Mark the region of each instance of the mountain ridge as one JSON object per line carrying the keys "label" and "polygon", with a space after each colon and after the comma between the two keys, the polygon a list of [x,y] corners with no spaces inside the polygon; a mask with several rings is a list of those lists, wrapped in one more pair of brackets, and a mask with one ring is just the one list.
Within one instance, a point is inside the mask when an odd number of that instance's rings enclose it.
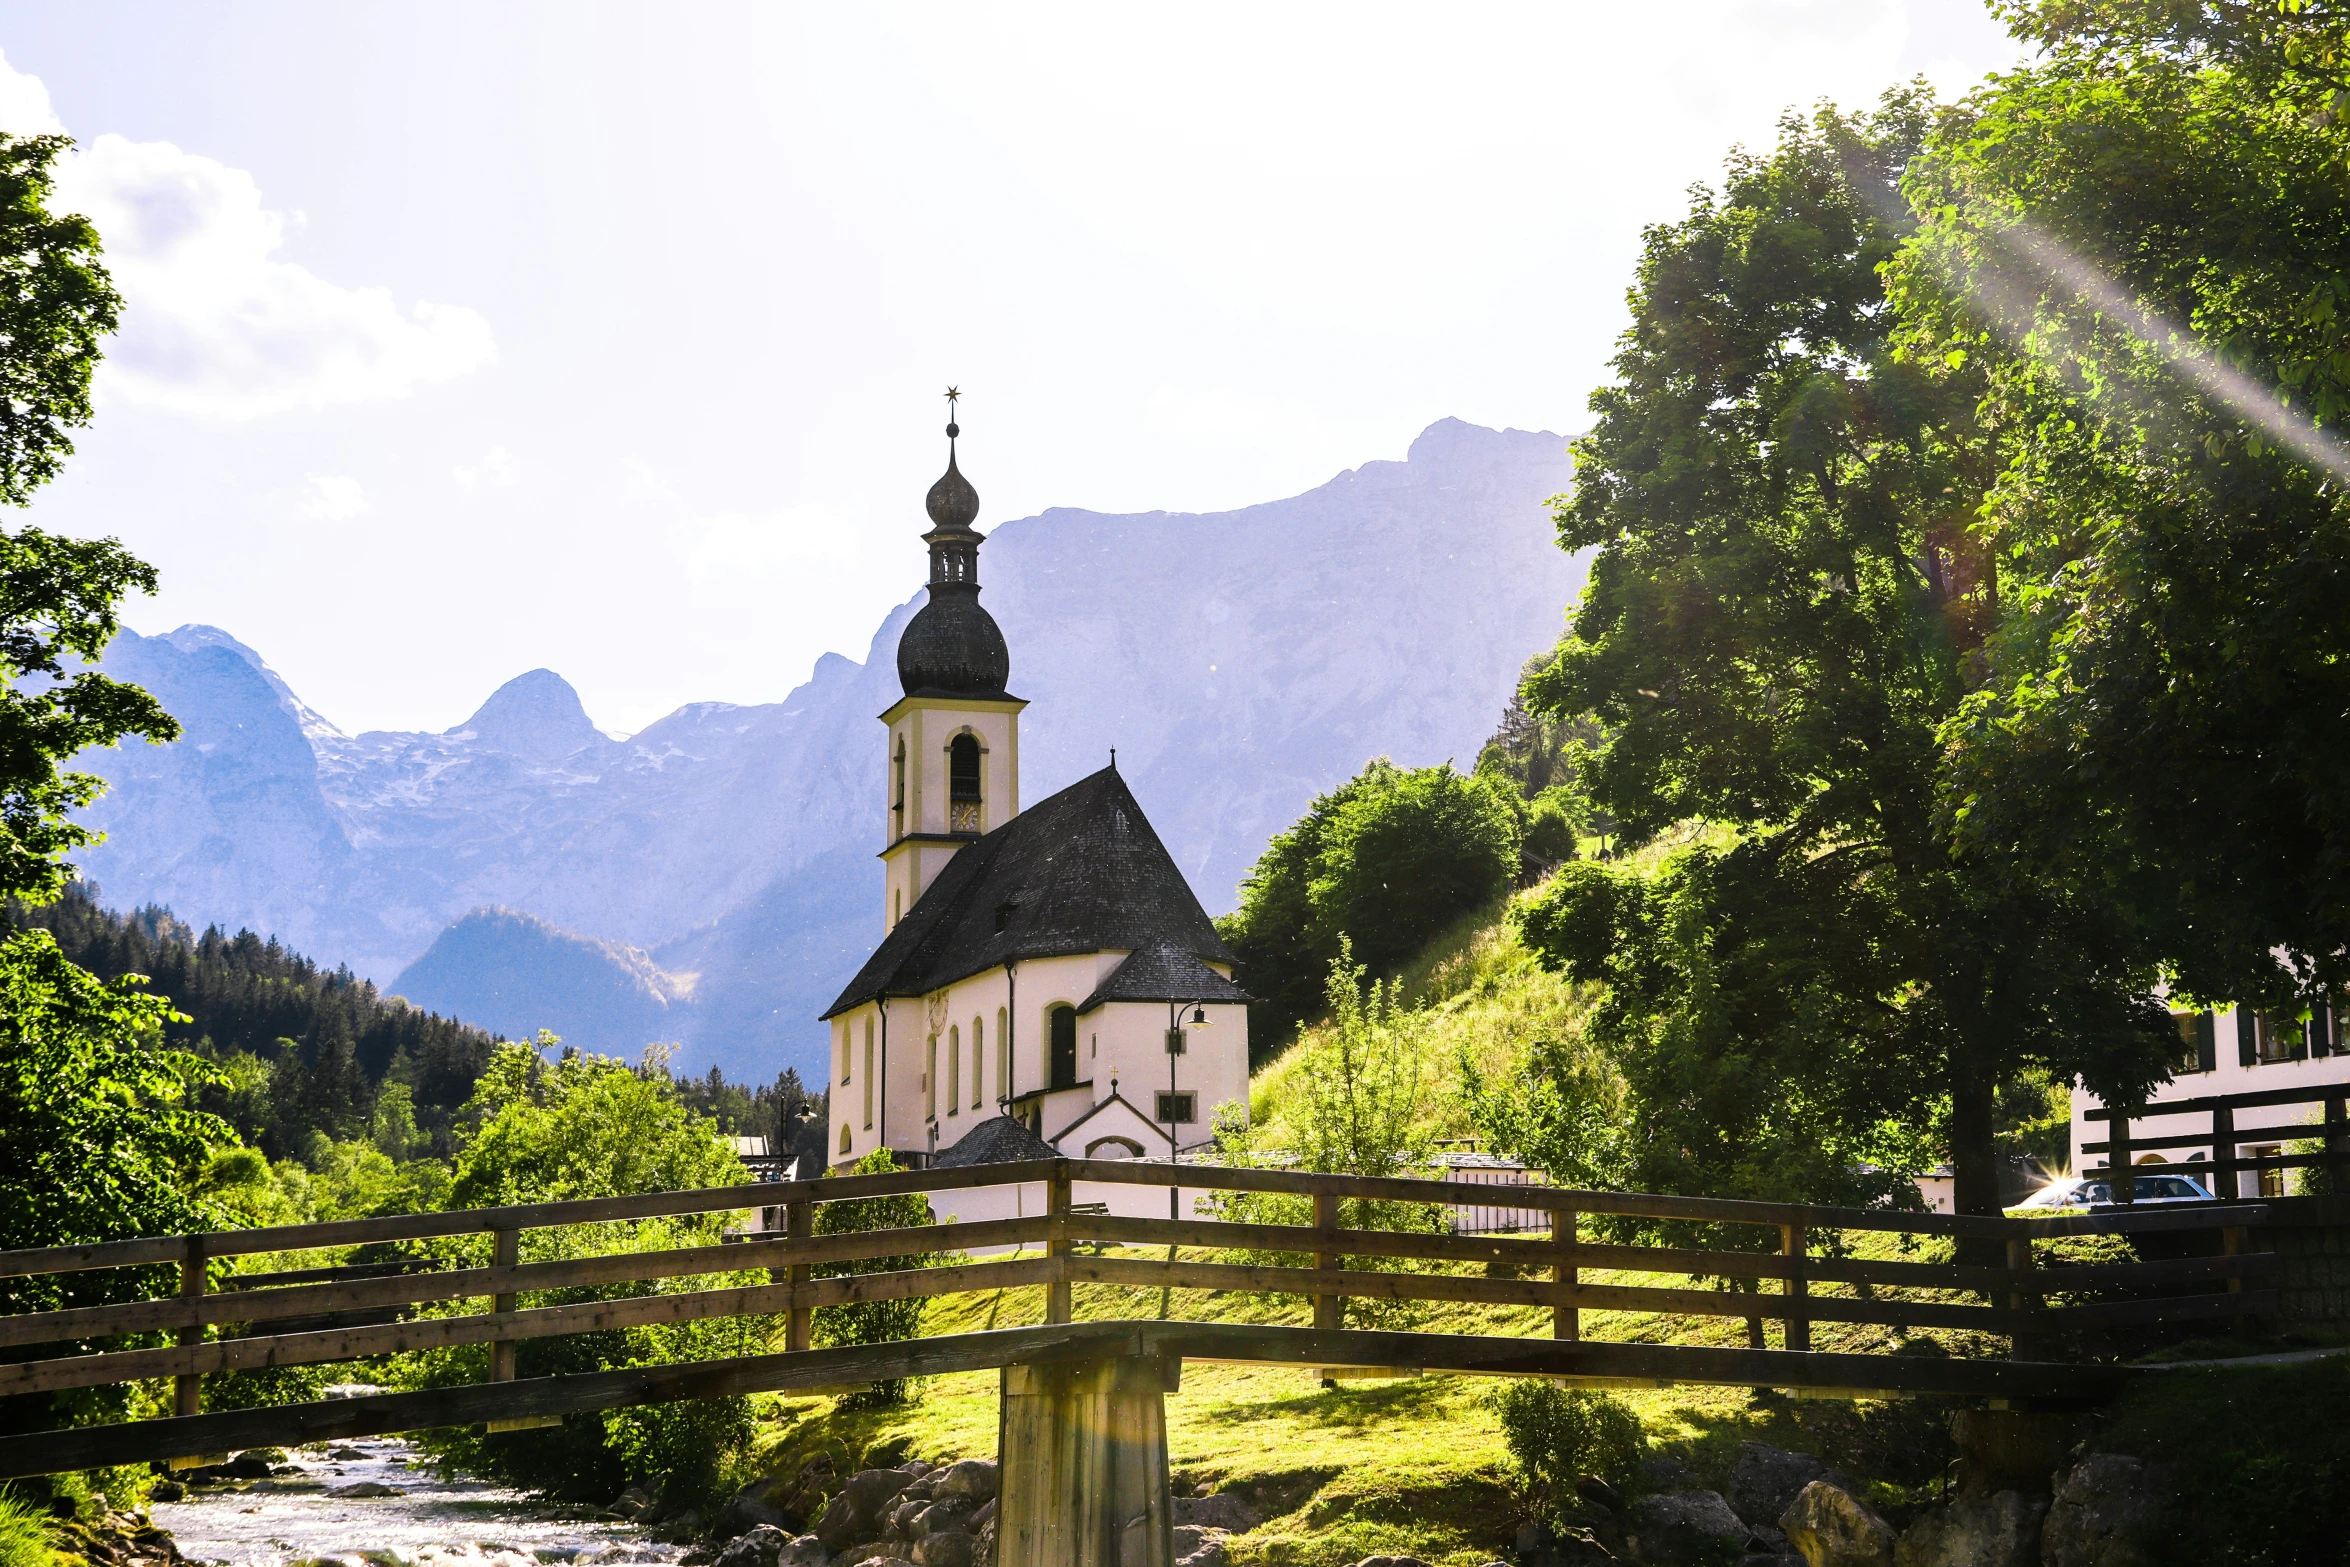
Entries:
{"label": "mountain ridge", "polygon": [[[465,1012],[453,999],[531,995],[484,926],[456,930],[481,910],[508,909],[542,924],[541,949],[577,954],[568,937],[635,950],[663,974],[699,977],[659,1011],[573,1023],[575,1042],[632,1051],[649,1025],[683,1040],[680,1067],[712,1062],[761,1080],[786,1063],[821,1073],[817,1009],[879,939],[880,711],[898,696],[893,649],[919,593],[884,616],[862,661],[831,652],[778,704],[686,703],[626,740],[603,735],[560,675],[536,669],[505,683],[450,731],[346,733],[306,706],[256,651],[216,627],[121,639],[105,667],[154,689],[190,732],[180,745],[93,753],[79,762],[114,786],[84,817],[112,837],[77,860],[111,890],[203,922],[251,925],[380,979],[415,1001],[516,1034],[540,1025]],[[1421,432],[1404,459],[1368,462],[1298,495],[1219,513],[1105,513],[1061,507],[997,525],[982,553],[981,582],[1013,651],[1013,688],[1023,694],[1023,795],[1030,804],[1099,766],[1110,747],[1170,851],[1211,910],[1226,907],[1266,837],[1377,753],[1414,765],[1475,755],[1528,655],[1554,641],[1582,570],[1556,548],[1546,501],[1571,478],[1560,436],[1442,421]]]}

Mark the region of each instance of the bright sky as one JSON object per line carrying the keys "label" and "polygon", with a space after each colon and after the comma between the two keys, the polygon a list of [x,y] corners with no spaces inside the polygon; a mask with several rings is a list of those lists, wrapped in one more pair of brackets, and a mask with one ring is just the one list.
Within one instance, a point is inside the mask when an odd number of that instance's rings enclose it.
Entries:
{"label": "bright sky", "polygon": [[16,0],[0,23],[0,129],[65,129],[82,143],[62,181],[66,203],[99,221],[128,308],[80,454],[31,512],[53,530],[116,534],[163,570],[163,593],[130,609],[138,630],[214,622],[259,649],[310,703],[346,729],[451,727],[505,678],[543,664],[570,678],[600,725],[625,733],[688,700],[776,701],[829,649],[861,657],[879,617],[921,584],[920,498],[943,462],[944,386],[963,388],[964,457],[989,523],[1055,506],[1213,510],[1291,494],[1404,445],[1438,416],[1520,428],[1578,429],[1617,330],[1642,224],[1676,217],[1733,143],[1766,144],[1781,110],[1826,96],[1853,105],[1918,72],[1952,95],[2016,54],[1972,0],[1708,0],[1452,5],[1079,5],[101,4]]}

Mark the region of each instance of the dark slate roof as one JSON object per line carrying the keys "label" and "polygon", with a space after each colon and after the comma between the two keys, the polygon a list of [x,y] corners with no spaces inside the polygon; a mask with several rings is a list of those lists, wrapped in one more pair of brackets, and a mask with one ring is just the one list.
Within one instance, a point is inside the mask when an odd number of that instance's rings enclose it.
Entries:
{"label": "dark slate roof", "polygon": [[1081,1015],[1111,1001],[1186,1002],[1245,1002],[1252,999],[1241,987],[1215,971],[1193,953],[1171,946],[1157,946],[1131,952],[1077,1009]]}
{"label": "dark slate roof", "polygon": [[928,1168],[937,1169],[1058,1158],[1058,1151],[1022,1124],[1002,1114],[976,1123],[956,1144],[931,1158]]}
{"label": "dark slate roof", "polygon": [[922,996],[1007,961],[1110,950],[1174,949],[1198,958],[1232,964],[1234,959],[1113,765],[1034,805],[955,855],[823,1016],[828,1018],[883,996]]}

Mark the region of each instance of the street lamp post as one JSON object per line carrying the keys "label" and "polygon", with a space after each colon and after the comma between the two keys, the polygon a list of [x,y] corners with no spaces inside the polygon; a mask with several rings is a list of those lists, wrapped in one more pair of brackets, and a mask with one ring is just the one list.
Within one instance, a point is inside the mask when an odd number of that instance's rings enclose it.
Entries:
{"label": "street lamp post", "polygon": [[[1167,1107],[1167,1121],[1170,1150],[1171,1177],[1179,1160],[1177,1061],[1187,1050],[1186,1029],[1203,1029],[1211,1026],[1203,1005],[1198,1001],[1182,1002],[1171,999],[1169,1023],[1165,1038],[1165,1047],[1169,1063],[1169,1085]],[[1179,1186],[1171,1179],[1169,1190],[1170,1220],[1179,1218]],[[1188,1006],[1191,1016],[1184,1019],[1179,1015]]]}

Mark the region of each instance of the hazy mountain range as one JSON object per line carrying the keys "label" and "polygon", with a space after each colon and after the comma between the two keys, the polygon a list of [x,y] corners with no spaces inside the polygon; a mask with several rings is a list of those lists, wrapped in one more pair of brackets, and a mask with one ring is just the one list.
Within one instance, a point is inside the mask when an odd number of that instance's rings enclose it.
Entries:
{"label": "hazy mountain range", "polygon": [[[863,664],[829,653],[781,704],[689,704],[625,741],[601,733],[558,674],[536,669],[511,681],[446,733],[345,733],[303,703],[252,649],[210,626],[119,639],[105,667],[156,692],[187,730],[180,743],[85,755],[113,787],[86,815],[110,837],[79,860],[110,905],[162,902],[191,922],[251,927],[429,1006],[514,1035],[547,1026],[582,1046],[632,1054],[649,1040],[681,1042],[678,1065],[767,1078],[786,1064],[821,1075],[824,1033],[813,1018],[881,936],[882,710],[898,696],[893,650],[918,596],[884,619]],[[1211,911],[1226,910],[1265,839],[1374,754],[1411,764],[1474,759],[1525,658],[1555,641],[1582,569],[1556,548],[1545,502],[1570,480],[1561,437],[1442,421],[1422,433],[1403,462],[1372,461],[1304,494],[1226,513],[1108,515],[1060,508],[994,528],[981,558],[983,597],[1009,639],[1013,690],[1024,698],[1022,792],[1030,804],[1101,765],[1113,745],[1126,778]],[[908,477],[907,528],[919,531],[925,474]]]}

